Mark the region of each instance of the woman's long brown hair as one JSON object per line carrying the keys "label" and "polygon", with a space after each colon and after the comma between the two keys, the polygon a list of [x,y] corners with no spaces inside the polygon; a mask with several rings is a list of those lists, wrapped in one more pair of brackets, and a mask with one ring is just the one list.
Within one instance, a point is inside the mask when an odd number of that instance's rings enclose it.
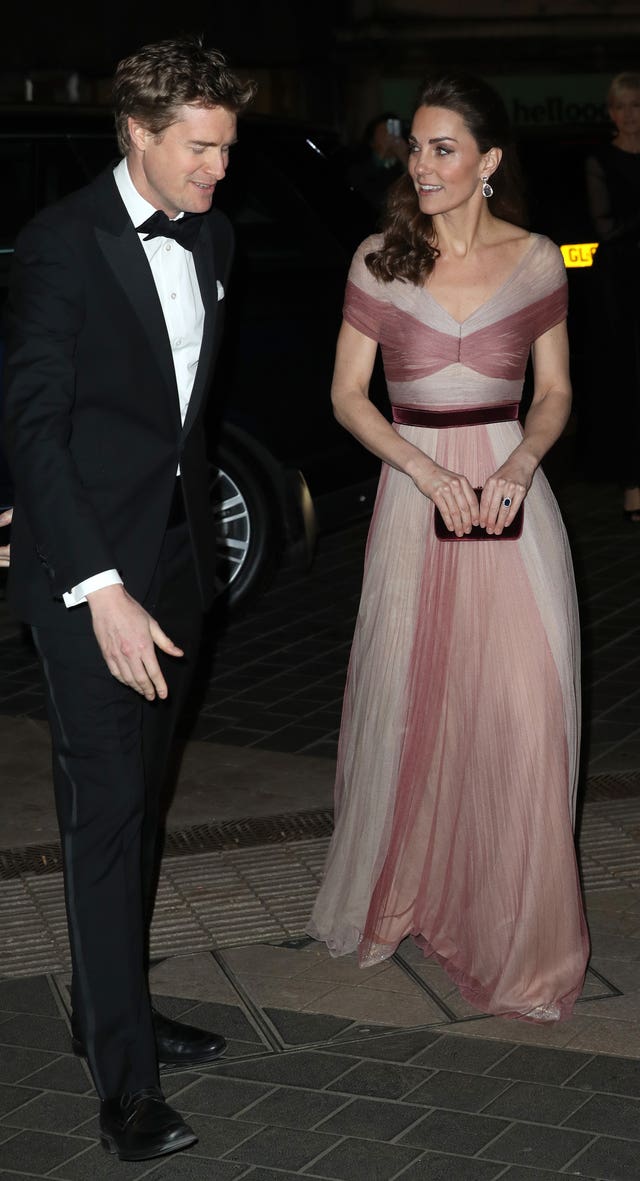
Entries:
{"label": "woman's long brown hair", "polygon": [[[428,79],[422,90],[418,106],[441,107],[460,115],[482,154],[494,146],[502,149],[502,160],[490,179],[495,193],[488,200],[491,212],[497,217],[519,226],[526,226],[526,218],[522,179],[506,110],[500,96],[483,80],[470,75],[447,73]],[[382,247],[365,255],[366,265],[380,282],[389,282],[396,279],[422,285],[432,271],[439,252],[432,217],[421,212],[412,178],[406,173],[389,190],[382,227],[383,238]]]}

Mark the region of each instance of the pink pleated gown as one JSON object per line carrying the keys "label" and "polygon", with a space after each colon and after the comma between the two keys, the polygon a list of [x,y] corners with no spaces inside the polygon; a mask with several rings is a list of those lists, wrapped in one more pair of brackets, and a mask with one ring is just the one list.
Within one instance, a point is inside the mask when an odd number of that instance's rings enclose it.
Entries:
{"label": "pink pleated gown", "polygon": [[[390,956],[408,934],[438,960],[469,1002],[485,1013],[523,1018],[542,1005],[559,1018],[569,1017],[583,981],[589,949],[573,837],[580,729],[578,610],[570,551],[557,503],[542,470],[537,470],[525,502],[523,531],[520,540],[438,541],[433,528],[434,508],[406,475],[384,464],[367,544],[362,593],[349,666],[338,754],[334,834],[308,931],[336,956],[357,951],[362,967]],[[425,288],[398,281],[380,284],[365,266],[364,256],[381,243],[377,235],[364,242],[354,256],[346,292],[344,319],[380,345],[392,404],[454,411],[520,401],[531,343],[566,316],[566,277],[559,250],[548,238],[532,234],[530,247],[507,281],[461,324]],[[519,421],[444,428],[395,426],[401,435],[448,469],[464,474],[477,487],[502,464],[523,436]]]}

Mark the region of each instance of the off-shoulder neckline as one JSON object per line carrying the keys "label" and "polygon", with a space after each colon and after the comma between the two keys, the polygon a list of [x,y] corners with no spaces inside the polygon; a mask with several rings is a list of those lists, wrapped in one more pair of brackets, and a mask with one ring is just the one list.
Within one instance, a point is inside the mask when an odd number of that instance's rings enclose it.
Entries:
{"label": "off-shoulder neckline", "polygon": [[425,283],[422,290],[428,297],[458,328],[462,328],[480,312],[496,299],[514,280],[539,244],[544,239],[542,235],[531,233],[530,236],[533,240],[527,249],[509,274],[495,290],[485,299],[468,315],[462,320],[458,320],[448,310],[429,290]]}

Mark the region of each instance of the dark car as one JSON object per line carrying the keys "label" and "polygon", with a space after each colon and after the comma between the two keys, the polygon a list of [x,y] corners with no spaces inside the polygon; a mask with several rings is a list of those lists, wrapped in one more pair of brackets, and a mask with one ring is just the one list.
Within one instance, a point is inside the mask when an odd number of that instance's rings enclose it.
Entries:
{"label": "dark car", "polygon": [[[218,544],[221,593],[235,606],[258,589],[282,560],[309,561],[317,533],[368,513],[372,504],[379,465],[332,418],[329,391],[348,263],[357,244],[373,229],[367,205],[341,181],[327,161],[336,145],[330,131],[269,117],[244,116],[226,177],[214,200],[230,217],[236,230],[236,256],[227,301],[225,336],[208,423],[211,461],[211,496]],[[2,175],[11,179],[0,195],[0,294],[5,298],[15,234],[36,210],[84,184],[118,156],[111,117],[104,109],[84,110],[72,106],[43,109],[28,105],[0,109],[0,156]],[[11,503],[11,481],[5,459],[0,459],[0,505]],[[383,409],[387,405],[379,368],[373,383],[373,396]]]}

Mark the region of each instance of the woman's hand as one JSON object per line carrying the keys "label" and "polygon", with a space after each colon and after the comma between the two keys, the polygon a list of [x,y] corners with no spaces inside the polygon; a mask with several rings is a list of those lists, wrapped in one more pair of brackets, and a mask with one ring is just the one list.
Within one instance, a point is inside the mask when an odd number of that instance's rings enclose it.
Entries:
{"label": "woman's hand", "polygon": [[378,347],[376,341],[364,335],[344,320],[338,340],[332,387],[332,403],[337,421],[375,455],[410,478],[421,493],[437,505],[449,530],[459,536],[469,532],[479,521],[479,506],[475,492],[466,477],[439,466],[423,451],[403,437],[368,398],[369,383]]}
{"label": "woman's hand", "polygon": [[491,535],[499,536],[505,527],[511,523],[527,494],[537,465],[532,457],[517,449],[503,465],[485,481],[480,502],[479,524]]}
{"label": "woman's hand", "polygon": [[569,373],[569,354],[566,324],[564,319],[535,340],[532,347],[534,378],[534,395],[525,421],[522,441],[497,471],[485,481],[480,503],[480,524],[490,534],[500,535],[505,527],[510,524],[529,491],[534,474],[539,464],[565,428],[571,408],[571,387]]}
{"label": "woman's hand", "polygon": [[480,525],[490,534],[500,535],[505,527],[511,523],[527,494],[537,467],[564,429],[568,420],[571,406],[571,387],[569,373],[569,354],[566,324],[564,319],[535,340],[532,347],[534,378],[534,395],[525,421],[522,441],[497,471],[485,481],[480,503]]}
{"label": "woman's hand", "polygon": [[427,456],[423,456],[422,461],[412,462],[407,468],[407,474],[411,476],[416,487],[435,504],[440,511],[447,528],[458,536],[470,533],[472,525],[477,525],[480,521],[478,500],[475,491],[466,477],[443,468],[431,461]]}

